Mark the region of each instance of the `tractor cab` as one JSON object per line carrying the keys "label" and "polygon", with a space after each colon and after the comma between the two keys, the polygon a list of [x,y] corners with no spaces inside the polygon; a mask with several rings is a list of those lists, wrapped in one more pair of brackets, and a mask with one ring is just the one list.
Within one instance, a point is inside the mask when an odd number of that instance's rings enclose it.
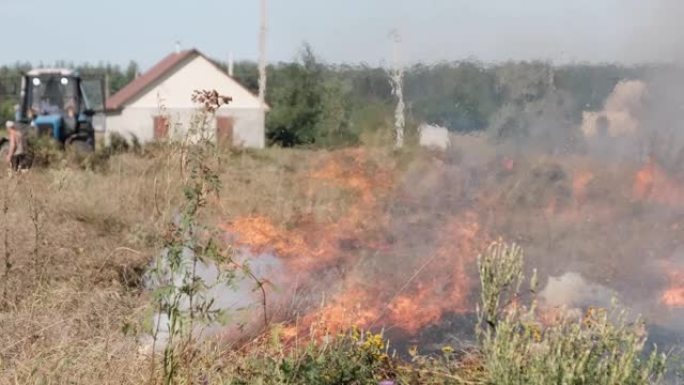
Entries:
{"label": "tractor cab", "polygon": [[104,110],[104,100],[103,83],[99,80],[83,80],[76,71],[61,69],[39,69],[28,72],[22,79],[21,98],[21,103],[17,112],[17,121],[30,126],[39,135],[49,136],[64,146],[75,145],[80,149],[94,149],[94,139],[93,118],[95,114]]}

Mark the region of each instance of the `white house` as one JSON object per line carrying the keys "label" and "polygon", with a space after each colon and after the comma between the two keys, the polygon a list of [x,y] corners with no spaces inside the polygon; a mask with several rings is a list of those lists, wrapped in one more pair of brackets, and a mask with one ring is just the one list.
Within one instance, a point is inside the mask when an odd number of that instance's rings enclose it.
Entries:
{"label": "white house", "polygon": [[157,140],[183,137],[196,119],[198,107],[190,98],[195,90],[215,90],[221,95],[233,97],[231,102],[217,111],[215,119],[208,123],[207,131],[214,134],[214,138],[229,145],[257,148],[265,148],[265,113],[267,107],[262,108],[259,99],[200,52],[194,49],[171,54],[108,99],[106,124],[107,136],[116,133],[130,139],[134,137],[142,143]]}

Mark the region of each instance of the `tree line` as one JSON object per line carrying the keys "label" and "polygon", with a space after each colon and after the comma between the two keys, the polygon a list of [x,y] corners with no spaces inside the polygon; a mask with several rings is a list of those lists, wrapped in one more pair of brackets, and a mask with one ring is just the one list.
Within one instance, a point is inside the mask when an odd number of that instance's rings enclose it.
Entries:
{"label": "tree line", "polygon": [[[466,132],[489,130],[494,137],[530,138],[542,130],[570,131],[581,123],[583,112],[600,110],[617,83],[623,80],[646,79],[663,70],[664,65],[623,66],[612,64],[572,64],[557,66],[542,61],[489,64],[469,60],[431,65],[419,64],[406,68],[403,88],[406,105],[407,129],[414,131],[421,122],[443,126],[453,131]],[[285,146],[341,146],[379,140],[387,141],[393,134],[394,110],[396,103],[387,69],[365,65],[332,65],[320,61],[310,47],[305,45],[294,62],[273,64],[269,66],[267,101],[271,107],[267,120],[267,135],[270,143]],[[254,93],[258,88],[257,63],[240,61],[234,67],[234,76]],[[563,135],[554,135],[556,140],[564,140]]]}
{"label": "tree line", "polygon": [[[576,64],[556,66],[543,62],[510,62],[492,65],[473,61],[459,61],[430,65],[418,64],[406,69],[404,83],[404,96],[407,103],[406,113],[409,131],[424,122],[444,126],[454,131],[465,132],[491,130],[495,136],[526,136],[535,124],[530,123],[542,115],[551,113],[566,124],[579,124],[583,111],[598,110],[620,80],[648,77],[653,72],[660,70],[658,66],[624,66],[609,64]],[[267,136],[270,143],[282,146],[341,146],[388,139],[391,135],[395,102],[387,71],[383,68],[364,65],[335,65],[322,62],[309,46],[305,44],[294,61],[269,64],[267,101],[271,108],[267,118]],[[83,76],[106,76],[110,96],[139,75],[139,67],[134,61],[124,67],[110,64],[80,65],[61,62],[55,66],[78,69]],[[256,62],[242,61],[234,64],[234,77],[248,89],[256,93],[258,89],[258,70]],[[11,83],[0,81],[0,118],[10,119],[19,90],[16,82]],[[0,79],[19,79],[21,73],[31,68],[26,62],[0,67]],[[216,62],[226,70],[228,64]]]}

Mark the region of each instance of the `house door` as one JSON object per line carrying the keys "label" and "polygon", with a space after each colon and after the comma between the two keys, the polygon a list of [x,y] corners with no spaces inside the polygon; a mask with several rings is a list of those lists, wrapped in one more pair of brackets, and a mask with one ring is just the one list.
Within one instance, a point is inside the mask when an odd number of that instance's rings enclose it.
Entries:
{"label": "house door", "polygon": [[232,146],[233,142],[234,117],[219,116],[216,118],[217,134],[217,141],[219,145],[228,146]]}
{"label": "house door", "polygon": [[153,118],[154,130],[154,140],[163,140],[168,138],[169,125],[168,118],[163,116],[156,116]]}

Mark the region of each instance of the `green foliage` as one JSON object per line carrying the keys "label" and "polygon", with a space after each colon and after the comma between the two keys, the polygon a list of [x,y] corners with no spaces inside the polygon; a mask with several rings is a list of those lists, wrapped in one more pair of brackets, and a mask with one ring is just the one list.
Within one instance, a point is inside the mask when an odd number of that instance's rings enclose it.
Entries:
{"label": "green foliage", "polygon": [[[245,87],[254,94],[258,93],[259,84],[258,80],[259,78],[259,74],[258,67],[257,63],[248,61],[239,61],[234,64],[234,78],[237,80]],[[223,67],[227,69],[227,65]]]}
{"label": "green foliage", "polygon": [[[630,323],[627,313],[616,306],[612,309],[591,309],[581,317],[570,312],[561,312],[554,321],[547,324],[539,322],[536,300],[529,306],[522,305],[520,289],[524,279],[522,271],[523,251],[515,245],[507,245],[500,241],[493,244],[478,258],[482,288],[481,306],[478,310],[479,323],[477,329],[481,353],[481,359],[487,383],[503,385],[544,384],[641,385],[661,383],[665,369],[666,357],[655,350],[648,356],[644,350],[646,339],[645,328],[640,319]],[[530,283],[532,294],[536,289],[536,273]]]}
{"label": "green foliage", "polygon": [[110,95],[117,92],[137,77],[140,71],[138,64],[132,60],[125,68],[123,68],[117,65],[105,64],[96,65],[84,64],[76,66],[70,63],[57,63],[56,67],[75,68],[83,77],[102,78],[106,77],[108,86],[108,91]]}
{"label": "green foliage", "polygon": [[550,90],[552,86],[554,77],[554,70],[552,66],[545,63],[538,62],[526,63],[528,62],[516,63],[512,62],[502,65],[494,70],[497,83],[497,87],[503,99],[510,103],[520,105],[537,100],[542,99]]}
{"label": "green foliage", "polygon": [[574,99],[578,101],[574,112],[576,117],[581,117],[581,111],[594,111],[602,109],[605,100],[613,90],[615,86],[619,81],[627,79],[646,78],[650,71],[648,67],[640,68],[627,68],[614,65],[599,65],[575,64],[573,65],[567,65],[556,68],[554,77],[556,85],[559,89],[567,91]]}
{"label": "green foliage", "polygon": [[27,139],[29,149],[29,153],[32,160],[32,167],[47,167],[50,165],[55,165],[60,163],[65,157],[64,151],[62,150],[61,145],[50,137],[44,136],[29,136]]}
{"label": "green foliage", "polygon": [[500,310],[504,305],[512,303],[515,299],[520,289],[523,280],[522,273],[523,262],[521,249],[516,245],[509,246],[500,242],[491,245],[483,255],[479,257],[479,269],[481,285],[481,297],[478,312],[480,323],[478,327],[486,330],[495,329],[499,322]]}
{"label": "green foliage", "polygon": [[129,141],[119,133],[114,132],[110,134],[109,139],[108,151],[112,154],[124,153],[136,148],[136,143],[129,143]]}
{"label": "green foliage", "polygon": [[227,384],[236,385],[261,384],[266,385],[306,384],[315,385],[377,385],[380,380],[386,379],[391,369],[390,359],[387,353],[387,346],[381,335],[352,331],[346,334],[335,336],[328,336],[319,342],[311,342],[301,347],[285,350],[276,334],[271,344],[266,346],[266,350],[257,355],[252,355],[243,359],[230,375]]}
{"label": "green foliage", "polygon": [[270,143],[288,147],[299,145],[310,145],[316,143],[318,126],[322,119],[324,111],[324,67],[317,60],[310,46],[305,45],[297,62],[286,65],[279,72],[273,82],[279,86],[272,85],[272,89],[269,99],[272,109],[268,117],[267,128],[267,136]]}
{"label": "green foliage", "polygon": [[510,141],[524,144],[529,148],[553,152],[568,151],[580,142],[580,132],[577,128],[581,118],[583,109],[579,106],[581,102],[568,91],[558,87],[555,70],[552,66],[542,63],[509,63],[497,69],[497,86],[502,102],[500,107],[490,118],[488,129],[491,138],[497,141]]}
{"label": "green foliage", "polygon": [[406,98],[411,102],[414,113],[418,120],[449,127],[455,130],[464,131],[482,130],[487,126],[490,116],[498,109],[500,96],[497,94],[495,74],[477,63],[463,62],[452,64],[441,64],[434,66],[417,65],[407,72],[406,83]]}
{"label": "green foliage", "polygon": [[[542,147],[555,151],[575,142],[577,125],[581,122],[583,111],[599,109],[620,79],[645,77],[656,70],[649,67],[622,67],[611,65],[572,65],[557,67],[541,62],[512,62],[491,66],[475,62],[440,63],[434,66],[418,65],[406,69],[405,90],[408,118],[413,123],[425,122],[441,125],[455,131],[489,130],[495,139],[537,140]],[[390,130],[394,105],[388,73],[385,69],[351,65],[333,66],[320,63],[307,45],[296,63],[269,66],[269,87],[267,98],[273,109],[269,116],[268,131],[271,142],[283,146],[310,145],[331,146],[359,143],[387,142],[389,135],[383,135],[382,130]],[[257,84],[256,63],[244,63],[239,78],[249,84]]]}
{"label": "green foliage", "polygon": [[0,124],[2,125],[2,129],[4,129],[4,122],[8,120],[14,120],[15,118],[14,110],[15,102],[11,100],[7,99],[0,103]]}
{"label": "green foliage", "polygon": [[346,83],[340,80],[331,80],[324,84],[322,96],[323,111],[318,124],[317,144],[326,147],[353,145],[357,144],[361,133],[358,126],[353,126],[351,120],[352,101],[349,88],[346,87]]}
{"label": "green foliage", "polygon": [[391,143],[394,138],[394,125],[391,106],[380,101],[374,101],[358,107],[353,110],[351,118],[353,126],[359,134],[361,142],[368,145],[383,144]]}
{"label": "green foliage", "polygon": [[165,385],[176,384],[182,377],[181,372],[183,368],[186,378],[192,378],[196,369],[194,364],[197,327],[218,321],[225,316],[224,310],[215,308],[213,300],[202,295],[211,287],[197,273],[198,264],[212,262],[219,269],[221,278],[215,284],[229,286],[236,276],[236,266],[232,261],[231,248],[220,246],[210,229],[202,227],[197,218],[201,209],[205,207],[209,196],[219,193],[221,186],[217,173],[214,154],[215,148],[208,132],[208,124],[216,110],[227,100],[214,91],[197,91],[193,96],[193,101],[203,106],[194,118],[185,141],[177,146],[177,150],[183,154],[181,166],[185,175],[182,186],[184,201],[177,219],[170,225],[163,245],[165,251],[150,274],[157,287],[154,293],[155,305],[160,317],[153,334],[156,345],[162,314],[166,322],[166,339],[162,358],[163,380]]}
{"label": "green foliage", "polygon": [[[407,118],[412,125],[423,122],[445,126],[451,130],[463,132],[488,129],[496,139],[518,139],[541,138],[540,144],[549,145],[554,149],[567,145],[582,118],[582,112],[600,109],[616,84],[623,79],[647,78],[664,70],[681,72],[681,69],[659,66],[626,67],[614,65],[596,65],[578,64],[555,66],[541,62],[510,62],[490,66],[472,60],[427,66],[420,64],[406,69],[404,93],[407,105]],[[267,136],[270,143],[284,147],[301,146],[335,147],[365,143],[391,143],[391,134],[383,131],[392,130],[393,111],[396,101],[393,97],[388,73],[384,68],[365,65],[329,65],[319,61],[309,46],[305,45],[294,62],[268,65],[268,88],[266,97],[271,109],[267,117]],[[123,67],[109,64],[91,65],[62,62],[54,65],[79,69],[84,76],[107,76],[111,95],[136,77],[140,69],[134,61]],[[0,116],[5,119],[13,117],[12,105],[17,104],[19,75],[32,67],[26,64],[0,67],[0,88]],[[234,64],[234,78],[255,94],[258,89],[258,68],[255,62],[239,61]],[[227,69],[227,63],[218,63],[222,68]]]}

